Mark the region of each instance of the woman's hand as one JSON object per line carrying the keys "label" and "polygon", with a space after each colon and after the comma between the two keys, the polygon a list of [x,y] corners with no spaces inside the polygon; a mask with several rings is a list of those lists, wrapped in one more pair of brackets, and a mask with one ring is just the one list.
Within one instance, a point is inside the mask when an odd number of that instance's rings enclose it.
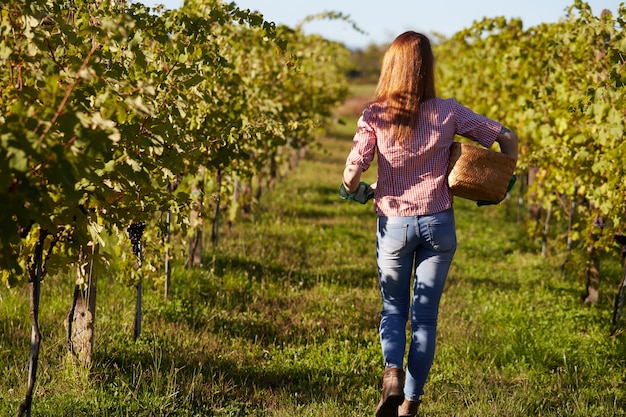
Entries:
{"label": "woman's hand", "polygon": [[517,161],[518,157],[518,137],[516,133],[503,126],[500,132],[496,139],[500,146],[501,152],[508,155],[514,157]]}

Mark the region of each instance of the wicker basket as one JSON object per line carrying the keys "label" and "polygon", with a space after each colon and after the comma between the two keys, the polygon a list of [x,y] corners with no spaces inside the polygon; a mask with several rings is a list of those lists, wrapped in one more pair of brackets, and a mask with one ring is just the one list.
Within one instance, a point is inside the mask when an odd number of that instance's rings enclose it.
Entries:
{"label": "wicker basket", "polygon": [[475,201],[501,201],[505,196],[507,187],[516,167],[516,159],[508,155],[464,143],[454,142],[451,148],[448,172],[448,184],[453,195]]}

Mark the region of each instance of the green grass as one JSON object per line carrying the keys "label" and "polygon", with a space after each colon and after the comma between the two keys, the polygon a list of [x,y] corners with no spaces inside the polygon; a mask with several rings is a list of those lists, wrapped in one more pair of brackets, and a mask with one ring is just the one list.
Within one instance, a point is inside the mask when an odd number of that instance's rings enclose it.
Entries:
{"label": "green grass", "polygon": [[[137,343],[132,339],[133,290],[119,285],[113,277],[99,277],[94,365],[88,370],[79,368],[65,354],[63,320],[70,306],[72,283],[68,277],[51,277],[44,282],[40,317],[43,339],[33,416],[370,416],[378,401],[382,365],[377,330],[380,306],[374,254],[375,216],[370,207],[338,200],[337,192],[355,121],[354,117],[336,127],[294,172],[264,196],[256,213],[222,232],[219,249],[207,248],[202,267],[191,270],[175,267],[170,300],[163,302],[161,288],[146,285],[143,335]],[[609,337],[610,295],[605,295],[598,307],[581,304],[582,280],[561,277],[559,256],[543,259],[517,226],[514,200],[508,200],[503,205],[478,208],[469,201],[456,200],[459,246],[441,305],[438,349],[420,416],[460,416],[626,416],[626,340],[623,334]],[[26,391],[30,331],[27,287],[0,290],[0,415],[14,415]],[[607,279],[604,289],[608,294],[614,287]],[[363,179],[374,181],[374,168]]]}

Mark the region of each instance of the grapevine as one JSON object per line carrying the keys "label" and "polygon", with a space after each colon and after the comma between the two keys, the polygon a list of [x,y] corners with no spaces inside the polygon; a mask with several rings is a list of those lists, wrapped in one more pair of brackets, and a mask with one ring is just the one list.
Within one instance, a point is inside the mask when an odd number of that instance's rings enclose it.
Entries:
{"label": "grapevine", "polygon": [[[9,285],[23,284],[30,259],[45,243],[49,249],[40,268],[43,274],[68,273],[93,259],[80,259],[86,245],[100,248],[89,257],[100,260],[97,266],[105,266],[119,248],[104,245],[130,226],[132,252],[143,261],[143,246],[167,212],[171,214],[171,226],[185,232],[192,200],[188,189],[171,184],[186,183],[204,168],[209,176],[220,172],[229,182],[248,181],[277,163],[278,156],[307,147],[331,116],[331,105],[341,102],[347,91],[341,60],[350,56],[344,47],[264,20],[263,16],[217,0],[190,0],[179,10],[160,10],[158,14],[139,3],[75,0],[11,0],[0,3],[0,157],[8,163],[0,165],[0,196],[4,202],[0,218],[0,263],[2,281]],[[233,187],[220,187],[218,194],[234,193]],[[239,201],[217,195],[214,201]],[[152,254],[145,257],[146,264],[156,263]],[[39,230],[46,231],[46,239],[38,239]],[[316,81],[318,72],[326,84]],[[129,281],[137,284],[131,272]]]}
{"label": "grapevine", "polygon": [[[620,6],[616,14],[605,11],[595,14],[585,2],[576,0],[569,9],[566,17],[558,22],[524,29],[519,19],[485,18],[438,46],[439,68],[442,90],[470,107],[515,129],[520,137],[520,154],[519,169],[527,173],[529,188],[524,196],[527,208],[540,207],[545,215],[545,225],[529,225],[531,230],[542,230],[544,250],[564,248],[575,258],[594,257],[596,251],[613,253],[615,249],[610,237],[622,230],[626,213],[626,147],[625,143],[626,107],[626,38],[623,30],[626,20],[626,7]],[[551,231],[550,225],[565,220],[566,231]],[[547,241],[548,236],[555,238],[551,245]]]}

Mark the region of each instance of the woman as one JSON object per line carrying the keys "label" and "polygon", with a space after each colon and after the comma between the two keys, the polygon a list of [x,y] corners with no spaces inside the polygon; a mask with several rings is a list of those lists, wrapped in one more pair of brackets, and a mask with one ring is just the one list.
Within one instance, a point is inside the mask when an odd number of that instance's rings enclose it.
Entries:
{"label": "woman", "polygon": [[[368,169],[376,152],[378,160],[378,177],[374,195],[374,210],[378,214],[377,233],[377,261],[382,301],[382,307],[379,331],[385,367],[383,374],[382,397],[376,411],[376,417],[415,416],[434,357],[439,303],[457,243],[451,193],[447,186],[447,171],[450,149],[456,134],[472,139],[488,149],[497,141],[502,152],[518,159],[518,142],[516,134],[496,122],[474,112],[451,99],[444,100],[435,96],[434,57],[428,37],[411,31],[398,36],[385,53],[374,100],[364,110],[359,120],[352,148],[347,159],[341,189],[342,196],[362,202],[362,196],[367,195],[366,184],[360,182],[362,172]],[[406,373],[403,368],[406,345],[406,324],[410,311],[411,331]],[[411,295],[411,278],[414,272],[414,278]]]}

